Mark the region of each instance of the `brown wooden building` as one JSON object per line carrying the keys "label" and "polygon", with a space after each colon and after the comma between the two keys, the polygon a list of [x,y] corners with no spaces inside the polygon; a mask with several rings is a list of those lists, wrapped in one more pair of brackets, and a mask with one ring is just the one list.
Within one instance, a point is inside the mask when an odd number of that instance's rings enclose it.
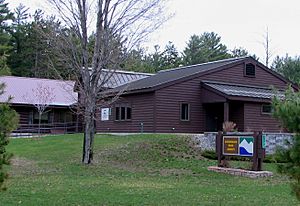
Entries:
{"label": "brown wooden building", "polygon": [[206,131],[215,131],[220,130],[224,121],[234,121],[237,125],[238,131],[249,131],[260,130],[272,132],[281,130],[279,124],[271,115],[271,108],[270,103],[274,93],[273,87],[278,90],[277,95],[284,97],[284,92],[290,82],[251,57],[242,57],[177,68],[163,71],[143,79],[132,82],[124,86],[118,87],[110,92],[114,92],[125,88],[126,91],[116,103],[108,108],[100,108],[97,117],[97,132],[146,132],[169,133],[173,132],[178,133],[198,133]]}
{"label": "brown wooden building", "polygon": [[[41,117],[41,133],[61,133],[80,132],[82,128],[82,120],[76,111],[76,107],[78,100],[78,94],[74,87],[76,82],[70,81],[49,79],[6,76],[0,76],[0,83],[4,83],[6,86],[4,90],[4,94],[0,95],[0,102],[6,102],[11,96],[12,98],[10,102],[11,106],[19,115],[19,128],[14,132],[25,133],[33,133],[38,132],[39,124],[39,116],[36,105],[43,104],[48,105],[45,111]],[[108,88],[114,88],[127,83],[133,81],[151,76],[151,74],[116,70],[104,86]],[[105,72],[111,72],[106,70],[102,73],[103,77],[107,76]]]}
{"label": "brown wooden building", "polygon": [[11,106],[19,115],[19,128],[14,132],[25,133],[33,133],[38,132],[39,122],[39,116],[37,108],[35,105],[40,104],[48,105],[42,115],[40,129],[42,133],[65,133],[78,131],[77,115],[72,111],[72,107],[77,104],[77,94],[74,90],[74,82],[72,81],[55,80],[51,79],[32,78],[9,76],[0,76],[0,82],[5,84],[4,94],[0,96],[0,102],[5,102],[9,97],[13,98],[10,101]]}

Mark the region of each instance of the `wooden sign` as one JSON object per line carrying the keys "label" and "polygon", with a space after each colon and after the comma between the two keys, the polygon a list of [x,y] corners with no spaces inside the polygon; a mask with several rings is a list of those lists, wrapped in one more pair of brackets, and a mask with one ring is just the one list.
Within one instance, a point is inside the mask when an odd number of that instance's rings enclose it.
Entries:
{"label": "wooden sign", "polygon": [[223,136],[223,154],[226,155],[237,155],[239,154],[238,147],[239,145],[239,141],[238,137],[227,136]]}
{"label": "wooden sign", "polygon": [[266,139],[262,134],[262,132],[249,134],[234,133],[230,134],[219,132],[217,136],[216,143],[216,148],[218,159],[218,166],[222,167],[226,167],[226,162],[230,156],[239,156],[248,157],[253,160],[252,170],[260,171],[262,167],[262,161],[265,155]]}
{"label": "wooden sign", "polygon": [[227,136],[223,135],[223,155],[227,155],[244,156],[249,156],[249,157],[253,156],[253,147],[254,137],[252,136]]}

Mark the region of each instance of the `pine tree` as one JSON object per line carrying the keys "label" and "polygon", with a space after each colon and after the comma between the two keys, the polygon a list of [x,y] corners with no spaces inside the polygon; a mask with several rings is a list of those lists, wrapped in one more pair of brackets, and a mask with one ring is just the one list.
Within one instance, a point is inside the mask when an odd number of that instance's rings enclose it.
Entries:
{"label": "pine tree", "polygon": [[[10,108],[8,104],[6,103],[1,103],[0,106],[0,191],[5,189],[4,184],[5,179],[7,179],[8,175],[4,167],[5,165],[9,165],[9,161],[12,155],[6,151],[6,146],[8,145],[9,141],[8,137],[11,131],[13,131],[16,127],[18,120],[18,116],[16,112]],[[4,85],[0,83],[0,95],[3,94]]]}
{"label": "pine tree", "polygon": [[231,56],[228,52],[226,45],[222,44],[221,41],[221,37],[217,34],[213,32],[204,32],[202,35],[198,36],[196,35],[192,35],[189,40],[186,47],[183,52],[183,63],[186,65],[190,65],[208,62],[218,60],[225,59],[231,57]]}
{"label": "pine tree", "polygon": [[9,33],[11,30],[11,29],[8,25],[8,21],[12,20],[13,18],[13,13],[10,12],[8,8],[8,3],[5,3],[5,0],[0,0],[0,75],[10,75],[10,70],[6,63],[7,63],[7,59],[9,51],[12,48],[9,46],[9,42],[11,37]]}
{"label": "pine tree", "polygon": [[174,68],[178,67],[181,63],[181,59],[179,55],[179,53],[176,48],[174,44],[173,44],[170,40],[166,46],[165,45],[165,49],[162,53],[162,66],[161,70],[167,69]]}
{"label": "pine tree", "polygon": [[276,71],[284,76],[293,82],[299,83],[300,81],[300,56],[291,57],[287,55],[285,57],[281,57],[277,56],[274,60],[272,64],[272,69]]}
{"label": "pine tree", "polygon": [[24,5],[20,4],[14,11],[15,17],[12,25],[12,29],[11,33],[12,37],[10,41],[11,51],[10,55],[8,58],[8,64],[11,69],[12,67],[12,74],[18,76],[32,76],[31,72],[31,68],[32,60],[30,56],[26,55],[26,51],[31,50],[32,46],[33,45],[27,45],[28,40],[30,36],[28,32],[30,27],[30,25],[27,21],[28,16],[29,18],[28,9]]}
{"label": "pine tree", "polygon": [[278,149],[276,153],[279,159],[283,160],[287,163],[278,164],[278,171],[283,174],[287,175],[292,178],[292,187],[293,191],[298,199],[300,201],[300,117],[300,92],[295,92],[290,88],[286,93],[284,101],[278,98],[274,98],[273,103],[274,112],[274,116],[281,121],[282,125],[290,132],[295,133],[291,141],[288,141],[285,146]]}

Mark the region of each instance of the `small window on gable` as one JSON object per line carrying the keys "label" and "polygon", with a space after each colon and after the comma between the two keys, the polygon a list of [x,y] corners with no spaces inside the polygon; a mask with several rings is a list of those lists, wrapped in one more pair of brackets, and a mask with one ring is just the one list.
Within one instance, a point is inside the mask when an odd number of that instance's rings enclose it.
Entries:
{"label": "small window on gable", "polygon": [[245,66],[245,71],[244,72],[245,76],[251,77],[255,77],[255,65],[251,63],[247,63]]}
{"label": "small window on gable", "polygon": [[189,115],[190,111],[189,104],[183,103],[179,106],[181,107],[180,110],[180,114],[181,112],[180,117],[181,121],[189,121],[190,116],[189,118],[190,113]]}
{"label": "small window on gable", "polygon": [[263,104],[262,107],[262,112],[261,110],[262,114],[271,114],[272,112],[272,105],[270,104]]}

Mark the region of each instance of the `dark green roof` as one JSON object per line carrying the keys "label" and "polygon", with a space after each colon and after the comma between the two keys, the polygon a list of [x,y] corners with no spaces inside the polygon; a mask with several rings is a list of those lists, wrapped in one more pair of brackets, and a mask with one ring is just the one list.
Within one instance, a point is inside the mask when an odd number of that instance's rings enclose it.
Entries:
{"label": "dark green roof", "polygon": [[240,58],[234,58],[216,61],[189,66],[180,67],[175,69],[163,70],[152,76],[147,77],[116,88],[112,91],[119,91],[123,90],[128,91],[133,91],[152,88],[177,80],[194,75],[200,73],[204,72],[228,65],[234,63],[240,62],[246,59],[247,58],[252,58],[250,57],[242,57]]}

